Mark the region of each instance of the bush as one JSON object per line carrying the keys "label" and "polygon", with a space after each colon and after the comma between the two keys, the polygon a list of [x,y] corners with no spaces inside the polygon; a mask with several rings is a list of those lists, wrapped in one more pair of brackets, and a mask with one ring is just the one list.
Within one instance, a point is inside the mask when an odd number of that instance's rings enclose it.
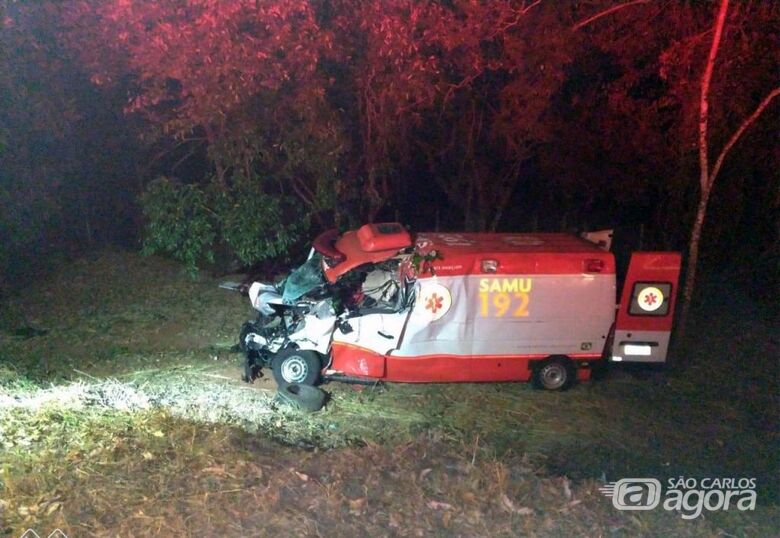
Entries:
{"label": "bush", "polygon": [[281,256],[297,241],[307,224],[307,220],[289,198],[265,193],[257,179],[237,176],[227,189],[212,182],[205,187],[192,184],[183,184],[163,176],[150,183],[140,199],[146,221],[143,254],[165,253],[184,263],[189,274],[194,276],[200,263],[214,261],[214,247],[217,242],[224,244],[232,254],[246,265]]}
{"label": "bush", "polygon": [[209,195],[198,186],[181,184],[164,177],[150,183],[140,199],[144,215],[147,221],[143,248],[144,254],[163,253],[168,254],[183,262],[189,273],[195,275],[198,263],[204,259],[213,261],[213,244],[216,238],[216,216],[209,207]]}
{"label": "bush", "polygon": [[239,178],[231,190],[217,193],[217,211],[221,225],[221,238],[236,257],[243,263],[249,265],[263,260],[283,257],[289,248],[297,241],[308,226],[308,218],[297,208],[295,199],[263,193],[258,182]]}

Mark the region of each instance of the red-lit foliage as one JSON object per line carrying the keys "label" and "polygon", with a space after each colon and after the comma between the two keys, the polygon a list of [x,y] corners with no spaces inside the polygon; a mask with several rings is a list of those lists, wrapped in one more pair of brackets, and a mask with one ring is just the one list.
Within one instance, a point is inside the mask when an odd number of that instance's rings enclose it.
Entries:
{"label": "red-lit foliage", "polygon": [[262,91],[280,92],[292,87],[317,86],[316,67],[323,50],[331,46],[331,36],[316,24],[314,11],[308,2],[285,0],[258,2],[251,0],[191,0],[171,2],[158,2],[151,0],[75,0],[63,12],[72,31],[65,34],[80,52],[96,84],[109,83],[128,74],[135,75],[137,89],[128,104],[127,111],[141,112],[151,119],[162,123],[167,132],[181,134],[201,127],[207,130],[221,128],[234,109],[245,106],[248,100]]}
{"label": "red-lit foliage", "polygon": [[[506,0],[264,0],[178,0],[170,3],[147,0],[68,0],[61,9],[69,27],[62,35],[81,56],[96,83],[131,81],[128,111],[139,112],[168,134],[206,138],[218,178],[239,167],[248,178],[258,168],[275,173],[281,190],[290,189],[313,211],[333,206],[335,197],[323,202],[322,193],[329,190],[354,201],[363,217],[371,219],[386,205],[402,207],[410,187],[410,166],[419,178],[425,166],[441,202],[463,216],[467,228],[496,228],[526,170],[522,166],[533,156],[559,189],[555,202],[588,213],[601,196],[626,202],[664,196],[668,199],[649,218],[662,230],[684,228],[668,223],[691,209],[685,188],[695,163],[696,95],[713,6],[696,3],[594,0],[564,6],[559,2]],[[713,80],[713,98],[726,106],[712,108],[712,140],[723,142],[736,122],[753,108],[777,59],[764,47],[771,42],[771,21],[777,21],[777,7],[764,3],[734,6],[721,56],[730,75]]]}
{"label": "red-lit foliage", "polygon": [[[6,150],[0,178],[14,178],[13,185],[34,185],[28,177],[52,177],[73,199],[69,211],[89,239],[94,223],[115,216],[89,218],[99,186],[118,205],[132,199],[104,181],[110,175],[127,190],[140,190],[157,174],[171,175],[232,201],[241,186],[293,209],[287,220],[303,223],[308,215],[324,227],[339,221],[395,217],[426,227],[439,222],[450,228],[488,229],[611,225],[622,220],[645,225],[647,246],[682,249],[696,208],[697,153],[711,157],[710,178],[726,176],[713,191],[707,235],[712,244],[727,243],[750,253],[771,252],[771,242],[741,242],[756,226],[775,230],[767,209],[777,202],[771,180],[778,99],[769,102],[747,129],[740,129],[776,84],[780,4],[773,2],[731,2],[710,80],[706,151],[697,152],[702,74],[710,45],[717,2],[625,0],[592,0],[570,3],[545,0],[43,0],[3,2],[0,84],[0,150]],[[153,145],[148,159],[138,159],[129,149],[139,124]],[[52,134],[69,143],[47,145]],[[126,124],[115,112],[128,111]]]}
{"label": "red-lit foliage", "polygon": [[[202,131],[214,150],[228,139],[246,139],[260,121],[285,121],[273,112],[280,109],[305,121],[311,130],[342,103],[327,102],[324,95],[335,86],[355,108],[340,113],[353,138],[352,183],[364,188],[367,214],[371,218],[399,188],[394,164],[407,157],[415,128],[437,116],[462,139],[468,127],[457,121],[459,109],[475,91],[481,96],[480,113],[487,116],[484,135],[508,163],[527,158],[527,149],[544,136],[541,119],[552,93],[559,87],[568,56],[555,9],[533,2],[459,0],[447,4],[410,0],[341,0],[330,2],[279,0],[274,2],[198,0],[156,2],[149,0],[72,0],[63,11],[69,29],[63,36],[80,53],[96,84],[108,84],[132,73],[135,86],[126,111],[142,113],[167,133],[181,136]],[[518,173],[506,174],[471,173],[467,180],[444,182],[450,201],[463,204],[462,189],[478,190],[483,199],[477,206],[483,214],[505,204]],[[305,200],[313,190],[301,184],[295,189]],[[450,149],[459,153],[461,140]]]}
{"label": "red-lit foliage", "polygon": [[[449,203],[469,214],[473,208],[481,217],[465,223],[470,227],[488,227],[487,215],[501,213],[518,178],[517,164],[528,156],[528,149],[544,137],[542,116],[563,78],[563,67],[569,58],[569,48],[561,31],[560,17],[552,7],[533,2],[489,1],[456,1],[445,4],[407,0],[360,2],[345,0],[338,4],[334,33],[352,72],[351,82],[359,114],[358,122],[367,190],[374,210],[404,188],[391,165],[422,149],[435,169],[430,171],[444,191]],[[459,174],[443,170],[436,163],[465,155],[468,161]],[[510,171],[495,172],[489,162],[501,159]],[[481,155],[464,150],[464,146],[491,147]],[[474,111],[470,121],[461,121],[469,107]]]}

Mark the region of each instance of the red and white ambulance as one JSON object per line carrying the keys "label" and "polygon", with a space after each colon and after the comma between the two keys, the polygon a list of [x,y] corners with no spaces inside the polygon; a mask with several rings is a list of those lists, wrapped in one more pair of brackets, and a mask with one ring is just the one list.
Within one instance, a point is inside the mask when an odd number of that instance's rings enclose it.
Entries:
{"label": "red and white ambulance", "polygon": [[257,320],[244,325],[240,342],[247,352],[246,379],[251,380],[261,366],[271,367],[278,382],[313,384],[323,377],[350,381],[449,382],[532,381],[537,387],[562,391],[578,380],[588,380],[593,363],[604,360],[656,363],[665,362],[673,321],[681,255],[670,252],[634,252],[624,281],[620,302],[616,304],[616,269],[608,232],[579,236],[550,233],[419,233],[414,238],[398,223],[368,224],[342,235],[330,231],[316,238],[309,260],[278,285],[255,283],[249,288],[251,303],[260,313]]}

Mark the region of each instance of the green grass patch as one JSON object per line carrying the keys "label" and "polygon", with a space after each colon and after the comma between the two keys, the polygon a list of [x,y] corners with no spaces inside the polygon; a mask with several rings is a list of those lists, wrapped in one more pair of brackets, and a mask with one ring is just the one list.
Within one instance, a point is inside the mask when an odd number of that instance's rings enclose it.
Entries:
{"label": "green grass patch", "polygon": [[[224,354],[235,341],[237,328],[250,313],[240,295],[217,288],[215,281],[202,275],[193,280],[184,276],[179,266],[162,259],[121,252],[108,252],[94,259],[85,259],[65,267],[45,281],[24,290],[17,296],[5,299],[0,316],[0,363],[11,363],[22,374],[33,379],[51,381],[73,379],[75,370],[103,375],[132,371],[138,367],[197,360],[205,361]],[[19,338],[19,331],[26,331],[27,338]]]}

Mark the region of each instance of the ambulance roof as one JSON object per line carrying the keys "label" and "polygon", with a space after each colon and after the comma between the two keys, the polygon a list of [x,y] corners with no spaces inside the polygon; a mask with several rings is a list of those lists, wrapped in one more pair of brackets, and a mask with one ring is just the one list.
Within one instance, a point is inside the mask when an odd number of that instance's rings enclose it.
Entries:
{"label": "ambulance roof", "polygon": [[[567,273],[583,271],[583,258],[602,260],[601,271],[614,273],[614,263],[612,254],[596,245],[575,235],[559,233],[452,233],[422,232],[416,235],[414,243],[418,252],[424,254],[435,251],[439,254],[433,264],[438,274],[471,274],[482,272],[481,263],[485,256],[495,257],[499,272],[536,273]],[[366,224],[356,231],[349,231],[340,236],[335,230],[329,230],[316,238],[313,247],[323,255],[322,266],[326,278],[331,284],[344,274],[362,265],[387,260],[412,245],[412,240],[406,229],[398,223]]]}
{"label": "ambulance roof", "polygon": [[501,233],[419,233],[416,239],[417,250],[424,254],[434,251],[438,254],[431,264],[434,271],[428,277],[435,275],[442,276],[500,274],[575,274],[592,273],[615,274],[614,255],[595,244],[573,235],[558,233],[527,233],[523,234]]}
{"label": "ambulance roof", "polygon": [[439,251],[446,259],[447,254],[455,255],[495,253],[603,253],[604,251],[596,245],[575,235],[560,233],[425,233],[417,234],[416,240],[418,246],[426,250],[430,249]]}

